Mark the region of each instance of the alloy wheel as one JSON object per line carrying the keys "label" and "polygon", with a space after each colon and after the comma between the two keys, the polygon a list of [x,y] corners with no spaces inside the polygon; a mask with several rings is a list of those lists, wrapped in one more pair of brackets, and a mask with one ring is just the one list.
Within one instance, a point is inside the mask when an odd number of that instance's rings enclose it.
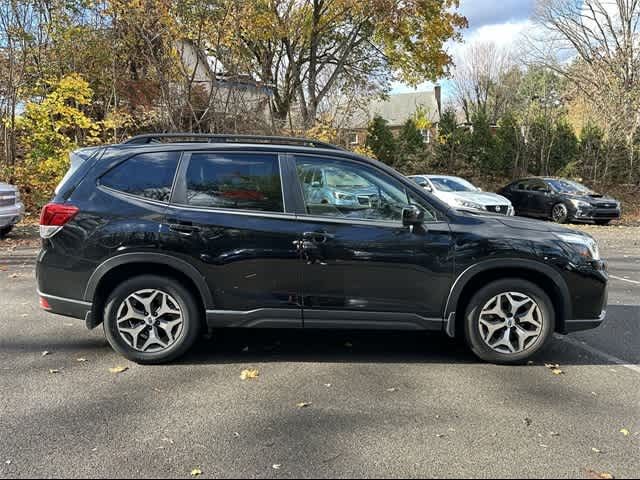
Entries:
{"label": "alloy wheel", "polygon": [[120,336],[130,347],[137,351],[145,353],[155,353],[163,351],[171,347],[179,340],[183,333],[184,315],[178,303],[172,296],[165,292],[153,289],[138,290],[126,298],[119,307],[117,314],[117,329]]}
{"label": "alloy wheel", "polygon": [[566,206],[565,205],[561,203],[554,206],[553,209],[552,213],[552,217],[555,222],[560,223],[565,221],[568,215],[568,211]]}
{"label": "alloy wheel", "polygon": [[481,312],[479,318],[480,333],[485,344],[495,351],[502,354],[514,354],[523,352],[534,346],[542,334],[544,320],[541,310],[538,305],[531,297],[519,292],[506,292],[495,296],[486,303]]}

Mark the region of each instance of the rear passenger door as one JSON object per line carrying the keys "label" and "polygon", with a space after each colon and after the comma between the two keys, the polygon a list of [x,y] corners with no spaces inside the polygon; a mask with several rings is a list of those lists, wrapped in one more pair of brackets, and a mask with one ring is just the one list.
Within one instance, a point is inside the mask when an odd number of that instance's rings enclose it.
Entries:
{"label": "rear passenger door", "polygon": [[169,248],[187,258],[201,270],[213,295],[215,309],[207,312],[211,326],[302,327],[302,320],[299,293],[302,269],[298,247],[299,227],[293,214],[287,213],[283,191],[279,156],[269,151],[249,153],[211,151],[185,153],[177,177],[174,192],[165,227],[169,233],[170,243]]}

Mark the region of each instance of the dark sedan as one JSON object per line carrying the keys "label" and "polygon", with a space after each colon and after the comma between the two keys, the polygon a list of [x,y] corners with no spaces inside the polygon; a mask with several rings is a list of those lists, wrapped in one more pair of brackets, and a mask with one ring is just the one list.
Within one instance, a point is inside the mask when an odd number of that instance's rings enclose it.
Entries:
{"label": "dark sedan", "polygon": [[558,223],[565,223],[570,221],[585,222],[593,222],[600,225],[605,225],[621,216],[621,204],[613,198],[602,195],[577,182],[565,179],[547,177],[522,179],[512,183],[497,192],[510,200],[513,204],[517,215],[550,219]]}

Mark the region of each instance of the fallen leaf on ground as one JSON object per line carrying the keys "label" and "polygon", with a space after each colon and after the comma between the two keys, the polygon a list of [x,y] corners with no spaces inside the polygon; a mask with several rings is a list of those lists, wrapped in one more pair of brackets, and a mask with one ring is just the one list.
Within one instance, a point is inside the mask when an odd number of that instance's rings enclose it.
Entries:
{"label": "fallen leaf on ground", "polygon": [[49,369],[49,373],[52,374],[56,374],[60,373],[60,370],[58,369]]}
{"label": "fallen leaf on ground", "polygon": [[443,434],[436,434],[436,437],[439,438],[443,438],[446,436]]}
{"label": "fallen leaf on ground", "polygon": [[201,476],[203,472],[202,471],[201,469],[193,469],[190,473],[190,474],[192,477],[196,477]]}
{"label": "fallen leaf on ground", "polygon": [[601,450],[594,447],[595,448],[590,449],[592,450],[592,452],[599,454],[603,452]]}
{"label": "fallen leaf on ground", "polygon": [[328,383],[323,385],[326,387],[329,388],[333,385],[329,383]]}
{"label": "fallen leaf on ground", "polygon": [[624,436],[626,437],[630,435],[630,431],[628,429],[624,428],[620,430],[620,433]]}
{"label": "fallen leaf on ground", "polygon": [[256,369],[246,369],[241,372],[240,376],[241,380],[245,380],[256,379],[259,377],[259,371]]}
{"label": "fallen leaf on ground", "polygon": [[12,274],[11,275],[10,273],[9,278],[14,279],[19,277],[20,275],[16,273]]}
{"label": "fallen leaf on ground", "polygon": [[524,418],[523,422],[527,427],[531,426],[533,422],[532,421],[530,418]]}
{"label": "fallen leaf on ground", "polygon": [[119,367],[109,368],[109,372],[115,374],[120,374],[126,372],[128,369],[128,367],[127,367],[117,366]]}
{"label": "fallen leaf on ground", "polygon": [[87,362],[87,359],[85,358],[78,358],[75,360],[79,363],[83,363]]}
{"label": "fallen leaf on ground", "polygon": [[301,402],[296,405],[300,409],[309,407],[313,404],[310,402]]}
{"label": "fallen leaf on ground", "polygon": [[272,467],[275,470],[277,470],[281,469],[282,464],[273,464]]}
{"label": "fallen leaf on ground", "polygon": [[399,391],[399,388],[394,387],[386,389],[387,392],[393,393]]}
{"label": "fallen leaf on ground", "polygon": [[555,432],[550,432],[550,436],[555,437],[559,437],[560,435],[559,433]]}
{"label": "fallen leaf on ground", "polygon": [[605,472],[599,472],[592,470],[587,470],[586,473],[587,477],[593,479],[611,480],[615,478],[612,474]]}
{"label": "fallen leaf on ground", "polygon": [[11,465],[12,461],[10,460],[6,460],[8,461],[5,461],[6,466],[7,465]]}
{"label": "fallen leaf on ground", "polygon": [[42,353],[42,357],[44,357],[51,354],[50,353],[49,351],[45,351]]}

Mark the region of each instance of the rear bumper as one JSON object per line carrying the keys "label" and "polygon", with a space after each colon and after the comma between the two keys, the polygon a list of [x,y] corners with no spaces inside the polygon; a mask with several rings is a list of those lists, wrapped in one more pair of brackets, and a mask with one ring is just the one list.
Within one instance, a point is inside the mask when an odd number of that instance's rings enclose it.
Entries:
{"label": "rear bumper", "polygon": [[[84,320],[89,325],[91,317],[92,303],[66,298],[46,294],[38,291],[38,294],[41,300],[41,305],[44,310],[48,312],[68,317]],[[46,306],[42,305],[44,302]]]}
{"label": "rear bumper", "polygon": [[565,320],[565,328],[563,333],[571,333],[581,331],[589,330],[597,328],[603,324],[606,318],[606,310],[603,310],[599,318],[593,319],[583,319]]}

